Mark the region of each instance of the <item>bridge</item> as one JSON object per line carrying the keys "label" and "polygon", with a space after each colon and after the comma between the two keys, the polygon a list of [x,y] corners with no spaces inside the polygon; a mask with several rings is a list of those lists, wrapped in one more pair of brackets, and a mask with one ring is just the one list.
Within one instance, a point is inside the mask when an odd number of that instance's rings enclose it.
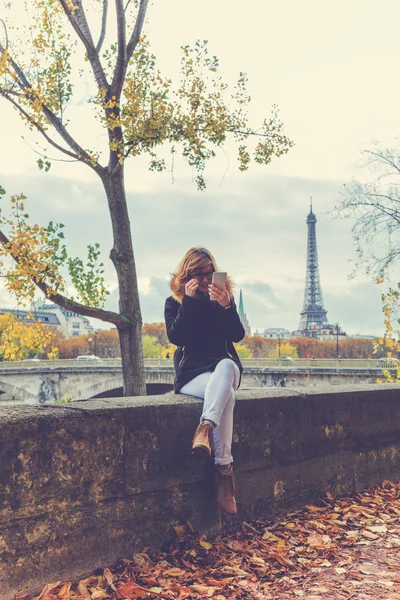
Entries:
{"label": "bridge", "polygon": [[[121,396],[123,383],[121,363],[119,359],[82,361],[74,360],[59,360],[0,362],[0,400],[8,400],[32,404],[44,404],[67,399],[75,400],[88,398]],[[396,363],[390,360],[372,359],[365,360],[349,359],[243,359],[244,370],[241,387],[244,389],[266,387],[318,386],[322,384],[361,383],[375,383],[382,374],[384,368],[392,369]],[[172,359],[145,359],[145,371],[148,394],[166,393],[172,389],[174,370]]]}

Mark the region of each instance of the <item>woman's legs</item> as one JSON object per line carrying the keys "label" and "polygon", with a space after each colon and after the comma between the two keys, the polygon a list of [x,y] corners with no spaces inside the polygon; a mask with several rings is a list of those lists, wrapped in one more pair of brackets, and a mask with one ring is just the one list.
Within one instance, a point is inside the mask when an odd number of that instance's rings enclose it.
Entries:
{"label": "woman's legs", "polygon": [[219,362],[214,371],[201,374],[185,385],[181,388],[180,393],[191,395],[204,399],[203,410],[200,421],[212,421],[216,426],[213,431],[215,454],[215,459],[214,461],[216,465],[229,465],[233,460],[231,454],[231,448],[233,429],[233,411],[235,403],[234,390],[238,387],[240,375],[237,365],[231,359],[224,359]]}

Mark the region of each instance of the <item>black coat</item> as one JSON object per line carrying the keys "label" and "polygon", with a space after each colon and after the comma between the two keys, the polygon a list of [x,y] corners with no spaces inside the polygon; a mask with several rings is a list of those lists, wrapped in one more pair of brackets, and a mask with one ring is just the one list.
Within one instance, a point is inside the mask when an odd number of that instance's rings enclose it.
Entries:
{"label": "black coat", "polygon": [[174,356],[174,363],[176,374],[174,385],[174,389],[176,393],[187,383],[200,374],[209,371],[213,371],[218,363],[225,358],[230,358],[236,363],[241,373],[243,369],[233,343],[238,342],[244,337],[245,333],[233,299],[231,301],[231,308],[225,309],[216,302],[206,299],[202,300],[185,295],[181,304],[171,296],[165,301],[165,319],[168,337],[171,342],[178,346]]}

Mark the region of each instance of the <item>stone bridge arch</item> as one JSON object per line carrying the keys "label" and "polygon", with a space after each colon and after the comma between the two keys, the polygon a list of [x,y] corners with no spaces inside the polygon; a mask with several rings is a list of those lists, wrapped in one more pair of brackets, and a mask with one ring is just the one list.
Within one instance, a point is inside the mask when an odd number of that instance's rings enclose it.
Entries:
{"label": "stone bridge arch", "polygon": [[97,383],[93,384],[81,390],[79,390],[75,396],[78,399],[86,399],[91,398],[99,394],[110,391],[114,389],[123,387],[123,380],[122,375]]}
{"label": "stone bridge arch", "polygon": [[8,395],[13,399],[23,401],[27,403],[36,403],[37,401],[35,395],[31,393],[26,390],[11,384],[5,382],[0,380],[0,391]]}

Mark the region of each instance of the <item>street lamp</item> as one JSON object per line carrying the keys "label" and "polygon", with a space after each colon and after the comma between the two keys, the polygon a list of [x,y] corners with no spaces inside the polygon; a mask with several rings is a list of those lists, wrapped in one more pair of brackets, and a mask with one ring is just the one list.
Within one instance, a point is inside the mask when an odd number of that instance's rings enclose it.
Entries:
{"label": "street lamp", "polygon": [[278,356],[279,360],[281,356],[281,338],[279,334],[278,336]]}
{"label": "street lamp", "polygon": [[88,338],[89,348],[89,353],[91,356],[92,352],[92,345],[91,347],[92,342],[92,338],[90,337]]}
{"label": "street lamp", "polygon": [[339,323],[337,323],[335,324],[336,332],[336,357],[338,360],[339,356]]}

